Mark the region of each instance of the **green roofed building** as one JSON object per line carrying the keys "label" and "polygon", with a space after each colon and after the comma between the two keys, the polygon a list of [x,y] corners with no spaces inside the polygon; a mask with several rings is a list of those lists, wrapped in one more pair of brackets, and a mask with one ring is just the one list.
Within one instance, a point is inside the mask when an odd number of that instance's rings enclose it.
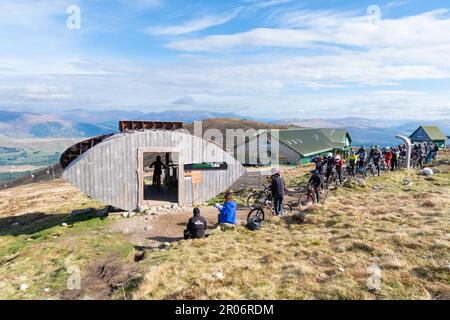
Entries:
{"label": "green roofed building", "polygon": [[[329,152],[338,153],[343,155],[347,155],[351,148],[352,139],[347,129],[331,129],[309,128],[294,128],[290,129],[279,130],[277,137],[268,134],[267,147],[270,151],[270,147],[272,139],[279,139],[279,160],[281,164],[292,165],[306,164],[311,162],[316,156],[324,156]],[[251,158],[248,151],[245,161],[239,160],[243,163],[249,165],[262,164],[258,161],[249,159],[258,159],[254,154]],[[254,141],[257,137],[255,136],[246,143],[247,145]],[[265,142],[259,141],[259,147]]]}
{"label": "green roofed building", "polygon": [[421,126],[413,132],[409,137],[412,143],[424,143],[424,142],[437,144],[439,148],[446,148],[446,137],[438,127],[434,126]]}

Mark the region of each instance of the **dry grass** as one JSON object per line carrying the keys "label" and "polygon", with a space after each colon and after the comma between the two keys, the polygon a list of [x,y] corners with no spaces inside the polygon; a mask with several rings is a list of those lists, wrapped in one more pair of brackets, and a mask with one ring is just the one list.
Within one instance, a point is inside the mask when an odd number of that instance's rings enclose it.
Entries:
{"label": "dry grass", "polygon": [[[309,209],[304,223],[300,224],[293,218],[274,219],[266,223],[260,232],[251,232],[242,227],[233,232],[218,232],[207,239],[177,243],[165,251],[150,254],[145,261],[148,269],[143,283],[134,295],[135,299],[450,299],[450,293],[450,183],[449,166],[446,162],[435,169],[440,172],[431,179],[404,171],[387,174],[368,180],[366,188],[355,190],[344,188],[340,189],[329,197],[326,204]],[[381,268],[381,287],[374,291],[368,290],[366,282],[370,275],[367,269],[374,264]],[[301,168],[293,178],[293,168],[290,172],[292,182],[300,180],[306,169]],[[223,273],[223,279],[215,276],[217,272]],[[413,181],[406,186],[404,180]]]}
{"label": "dry grass", "polygon": [[[0,192],[0,278],[0,297],[11,299],[60,298],[80,298],[80,295],[66,295],[65,284],[68,275],[65,265],[67,259],[80,265],[84,277],[96,285],[85,292],[90,297],[96,290],[123,281],[125,270],[130,284],[126,296],[140,299],[450,299],[450,153],[446,153],[435,168],[439,173],[430,178],[403,171],[369,179],[365,188],[341,188],[330,194],[326,204],[306,208],[304,222],[302,217],[275,218],[266,222],[260,231],[252,232],[240,226],[234,231],[217,231],[206,239],[173,243],[164,250],[148,251],[142,261],[137,264],[127,257],[134,247],[120,235],[111,231],[110,220],[86,216],[72,219],[67,215],[71,210],[88,207],[101,208],[100,204],[89,199],[62,182],[26,186]],[[367,289],[368,267],[376,265],[381,269],[381,287],[375,291]],[[307,168],[289,168],[288,177],[291,185],[304,180]],[[99,266],[111,273],[107,283],[98,281],[94,272]],[[14,226],[10,223],[28,216],[24,225]],[[21,283],[26,283],[30,286],[26,292],[19,289]],[[101,297],[108,298],[124,298],[114,293]],[[68,222],[72,227],[62,227],[61,222]],[[36,212],[44,212],[37,216],[29,215]],[[44,293],[43,288],[51,289]]]}

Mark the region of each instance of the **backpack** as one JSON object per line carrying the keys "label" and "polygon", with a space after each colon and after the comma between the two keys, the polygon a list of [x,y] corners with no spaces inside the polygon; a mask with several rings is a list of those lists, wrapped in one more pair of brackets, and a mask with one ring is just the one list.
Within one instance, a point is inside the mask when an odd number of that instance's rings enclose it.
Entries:
{"label": "backpack", "polygon": [[254,231],[256,231],[260,229],[262,225],[262,221],[254,217],[250,217],[247,222],[246,226],[249,230]]}

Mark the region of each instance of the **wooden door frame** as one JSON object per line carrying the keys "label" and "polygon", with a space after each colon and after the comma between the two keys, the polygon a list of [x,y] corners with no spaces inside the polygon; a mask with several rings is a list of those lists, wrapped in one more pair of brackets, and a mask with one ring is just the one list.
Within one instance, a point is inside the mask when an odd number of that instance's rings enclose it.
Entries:
{"label": "wooden door frame", "polygon": [[178,153],[178,164],[179,168],[178,177],[178,205],[185,205],[185,183],[184,160],[182,152],[180,148],[170,147],[141,147],[137,149],[137,162],[138,166],[137,170],[138,188],[138,202],[137,207],[144,205],[144,156],[145,153]]}

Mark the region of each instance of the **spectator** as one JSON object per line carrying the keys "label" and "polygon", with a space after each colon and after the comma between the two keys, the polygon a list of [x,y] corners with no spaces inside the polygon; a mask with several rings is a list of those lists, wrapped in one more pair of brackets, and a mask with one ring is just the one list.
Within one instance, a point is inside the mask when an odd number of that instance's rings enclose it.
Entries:
{"label": "spectator", "polygon": [[235,201],[233,199],[232,193],[228,191],[225,195],[224,200],[225,200],[223,206],[218,204],[214,206],[219,210],[218,221],[219,224],[227,223],[230,224],[236,224],[236,211],[237,205]]}
{"label": "spectator", "polygon": [[193,211],[193,217],[189,219],[187,226],[187,230],[184,231],[184,238],[185,240],[190,239],[203,238],[205,235],[205,231],[207,227],[207,223],[205,218],[200,215],[200,211],[199,208],[194,208]]}

